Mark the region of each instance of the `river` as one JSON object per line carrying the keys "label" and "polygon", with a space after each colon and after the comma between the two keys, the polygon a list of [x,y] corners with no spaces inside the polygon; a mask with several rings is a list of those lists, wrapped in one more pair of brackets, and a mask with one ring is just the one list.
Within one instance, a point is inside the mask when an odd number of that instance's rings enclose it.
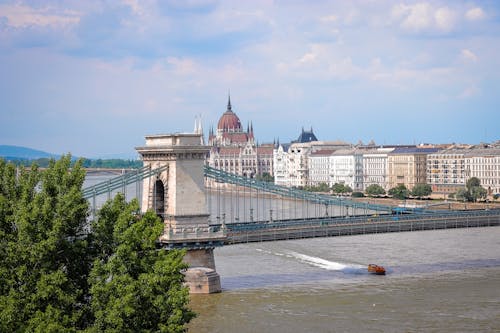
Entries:
{"label": "river", "polygon": [[[500,332],[500,227],[411,232],[311,239],[226,246],[215,250],[216,266],[221,278],[223,292],[219,294],[191,296],[191,306],[199,315],[189,324],[190,332],[430,332]],[[387,276],[370,275],[365,271],[368,263],[382,264],[387,270]]]}

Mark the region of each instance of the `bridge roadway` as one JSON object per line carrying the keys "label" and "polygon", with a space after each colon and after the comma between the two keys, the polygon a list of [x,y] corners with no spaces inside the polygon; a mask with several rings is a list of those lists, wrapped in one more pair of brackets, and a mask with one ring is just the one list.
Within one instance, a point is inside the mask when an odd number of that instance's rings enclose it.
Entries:
{"label": "bridge roadway", "polygon": [[[332,217],[279,221],[229,224],[225,225],[227,237],[225,244],[233,244],[253,242],[273,241],[306,238],[341,236],[378,233],[401,232],[455,228],[462,228],[496,226],[500,226],[500,208],[491,210],[469,211],[447,211],[416,215],[412,214],[347,217]],[[212,225],[215,231],[222,227],[221,225]]]}

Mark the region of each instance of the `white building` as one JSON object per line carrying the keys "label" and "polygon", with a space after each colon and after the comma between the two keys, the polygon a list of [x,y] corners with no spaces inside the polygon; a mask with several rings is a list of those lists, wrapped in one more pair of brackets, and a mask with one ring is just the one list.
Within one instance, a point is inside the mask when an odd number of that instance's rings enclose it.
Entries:
{"label": "white building", "polygon": [[361,151],[363,158],[363,192],[369,186],[373,184],[378,184],[387,191],[388,189],[387,175],[388,167],[388,154],[394,150],[394,148],[376,148],[372,149]]}
{"label": "white building", "polygon": [[334,151],[329,149],[327,150],[320,150],[312,152],[309,157],[309,185],[313,186],[317,186],[323,183],[327,184],[328,186],[332,185],[330,181],[330,157]]}
{"label": "white building", "polygon": [[500,149],[490,148],[484,148],[482,149],[474,149],[466,153],[465,164],[467,178],[476,177],[480,180],[481,186],[486,189],[489,195],[500,194]]}
{"label": "white building", "polygon": [[342,149],[334,152],[330,157],[330,187],[337,183],[349,186],[353,190],[357,187],[355,186],[356,172],[356,160],[354,150],[348,150]]}

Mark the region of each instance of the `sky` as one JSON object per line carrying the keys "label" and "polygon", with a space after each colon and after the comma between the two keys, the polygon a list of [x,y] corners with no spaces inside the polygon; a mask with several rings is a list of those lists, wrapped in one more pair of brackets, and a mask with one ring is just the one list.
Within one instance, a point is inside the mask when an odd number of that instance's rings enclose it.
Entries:
{"label": "sky", "polygon": [[245,128],[251,121],[258,143],[295,140],[303,129],[313,129],[319,140],[341,140],[354,143],[374,141],[379,144],[458,143],[492,142],[500,138],[500,1],[400,1],[380,0],[326,1],[288,0],[217,1],[210,0],[0,1],[0,144],[25,146],[54,153],[71,153],[76,156],[108,158],[136,156],[134,148],[145,144],[144,135],[193,131],[195,118],[201,117],[206,135],[225,111],[229,92],[232,106]]}

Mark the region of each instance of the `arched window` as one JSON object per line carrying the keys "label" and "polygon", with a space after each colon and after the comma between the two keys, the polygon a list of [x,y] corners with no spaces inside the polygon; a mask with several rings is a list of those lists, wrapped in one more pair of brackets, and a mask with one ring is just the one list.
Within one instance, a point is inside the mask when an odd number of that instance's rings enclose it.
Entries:
{"label": "arched window", "polygon": [[157,215],[161,217],[162,219],[164,218],[165,208],[165,188],[163,182],[159,179],[155,182],[153,191],[154,195],[153,202],[153,209]]}

